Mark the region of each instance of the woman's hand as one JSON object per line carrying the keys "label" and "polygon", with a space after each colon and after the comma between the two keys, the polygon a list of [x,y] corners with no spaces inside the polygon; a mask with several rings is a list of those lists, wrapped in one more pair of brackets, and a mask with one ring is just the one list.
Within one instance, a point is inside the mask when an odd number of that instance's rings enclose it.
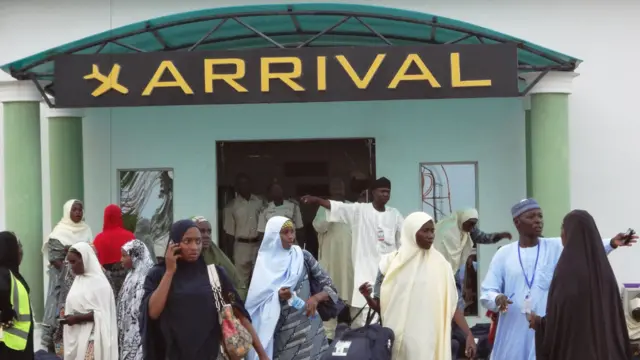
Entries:
{"label": "woman's hand", "polygon": [[626,240],[626,236],[627,237],[625,233],[619,233],[610,240],[610,246],[615,249],[616,248],[623,246],[633,246],[638,240],[638,235],[632,235],[630,240],[627,244]]}
{"label": "woman's hand", "polygon": [[168,247],[165,256],[165,261],[166,271],[174,274],[177,269],[177,260],[181,258],[180,245],[175,243],[171,243]]}
{"label": "woman's hand", "polygon": [[79,324],[80,322],[78,317],[73,315],[68,315],[70,316],[66,316],[60,320],[60,324],[65,325],[73,326]]}
{"label": "woman's hand", "polygon": [[12,320],[9,320],[5,322],[4,321],[0,321],[0,327],[4,329],[7,329],[13,327],[13,325],[14,325]]}
{"label": "woman's hand", "polygon": [[63,266],[64,265],[62,260],[52,260],[54,261],[50,261],[50,265],[52,265],[55,269],[60,270]]}
{"label": "woman's hand", "polygon": [[529,323],[529,328],[533,329],[534,331],[537,330],[538,319],[541,317],[537,316],[535,312],[530,312],[532,313],[527,314],[527,319]]}
{"label": "woman's hand", "polygon": [[314,295],[315,296],[310,296],[306,303],[306,314],[308,317],[312,317],[316,314],[317,308],[319,302],[316,296]]}
{"label": "woman's hand", "polygon": [[477,350],[477,346],[475,342],[475,339],[472,333],[466,336],[465,352],[465,356],[469,359],[474,359],[476,355]]}
{"label": "woman's hand", "polygon": [[373,291],[373,287],[372,286],[369,282],[366,282],[359,286],[359,291],[365,298],[369,298],[371,295]]}
{"label": "woman's hand", "polygon": [[508,306],[513,303],[506,295],[502,294],[501,294],[496,297],[495,302],[498,307],[499,312],[505,312],[508,310]]}
{"label": "woman's hand", "polygon": [[292,296],[292,294],[289,288],[281,288],[278,293],[279,297],[282,301],[288,301]]}

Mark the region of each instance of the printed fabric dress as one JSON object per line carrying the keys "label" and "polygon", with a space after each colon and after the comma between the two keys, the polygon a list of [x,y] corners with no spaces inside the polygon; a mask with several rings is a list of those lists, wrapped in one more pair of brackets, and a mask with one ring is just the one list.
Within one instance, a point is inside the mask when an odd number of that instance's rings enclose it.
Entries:
{"label": "printed fabric dress", "polygon": [[120,360],[143,360],[143,355],[142,343],[139,325],[140,308],[144,294],[144,281],[149,271],[154,265],[151,255],[146,244],[139,240],[133,240],[124,245],[122,249],[128,253],[131,258],[133,267],[126,277],[119,294],[117,304],[118,328]]}
{"label": "printed fabric dress", "polygon": [[[274,335],[274,343],[273,360],[319,360],[329,348],[328,342],[325,334],[322,320],[318,314],[311,318],[307,317],[304,309],[298,310],[288,305],[284,300],[281,304],[281,311]],[[311,297],[310,284],[310,277],[318,282],[329,295],[330,299],[334,302],[338,302],[338,295],[334,289],[332,281],[328,275],[319,265],[316,259],[304,249],[304,271],[294,290],[299,298],[306,302]]]}

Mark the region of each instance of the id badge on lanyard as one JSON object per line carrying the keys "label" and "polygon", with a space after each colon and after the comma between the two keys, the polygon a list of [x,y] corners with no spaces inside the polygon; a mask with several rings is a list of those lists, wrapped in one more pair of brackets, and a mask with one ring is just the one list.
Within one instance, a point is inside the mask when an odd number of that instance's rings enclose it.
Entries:
{"label": "id badge on lanyard", "polygon": [[525,314],[530,314],[532,311],[532,303],[530,294],[527,294],[525,297],[523,304],[522,312]]}
{"label": "id badge on lanyard", "polygon": [[521,309],[523,314],[529,314],[533,311],[532,306],[531,290],[534,282],[539,258],[541,244],[539,243],[537,246],[537,253],[532,276],[530,280],[529,279],[524,268],[521,257],[520,246],[518,246],[518,255],[520,264],[523,274],[527,288],[527,293],[524,299],[522,309]]}

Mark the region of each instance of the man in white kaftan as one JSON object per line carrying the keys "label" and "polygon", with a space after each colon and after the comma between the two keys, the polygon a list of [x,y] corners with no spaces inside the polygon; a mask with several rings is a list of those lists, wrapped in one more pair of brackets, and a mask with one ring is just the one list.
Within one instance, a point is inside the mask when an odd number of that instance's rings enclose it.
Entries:
{"label": "man in white kaftan", "polygon": [[[500,314],[491,360],[536,360],[535,331],[529,328],[529,322],[526,314],[533,312],[540,316],[546,315],[547,298],[556,265],[563,250],[563,246],[560,238],[541,238],[543,225],[542,212],[537,202],[532,199],[526,199],[512,207],[512,215],[519,234],[519,241],[501,247],[494,256],[486,276],[482,284],[480,302],[483,307],[494,312],[502,311]],[[602,240],[607,254],[623,243],[623,233],[611,239]]]}
{"label": "man in white kaftan", "polygon": [[[352,257],[352,234],[350,225],[342,223],[332,223],[327,220],[326,211],[324,207],[320,206],[313,221],[313,226],[318,235],[319,249],[319,262],[322,268],[328,273],[334,284],[336,289],[343,297],[351,294],[354,287],[354,271]],[[330,190],[331,198],[336,201],[342,201],[345,197],[345,186],[341,179],[333,179],[330,184]],[[333,339],[336,326],[337,326],[337,319],[332,319],[325,322],[325,333],[329,339]],[[345,302],[350,303],[349,299]]]}
{"label": "man in white kaftan", "polygon": [[[381,257],[398,249],[400,245],[400,233],[403,221],[403,217],[397,209],[385,206],[390,198],[390,191],[391,185],[389,180],[383,177],[375,181],[371,188],[373,203],[356,203],[348,204],[340,202],[327,200],[311,196],[302,197],[303,202],[309,204],[316,203],[327,209],[327,218],[329,222],[338,222],[347,224],[351,227],[352,235],[352,251],[354,271],[354,286],[351,292],[350,303],[352,307],[361,308],[366,307],[366,301],[359,291],[358,286],[366,282],[373,283],[376,278]],[[355,327],[363,325],[367,312],[365,309],[354,322]]]}

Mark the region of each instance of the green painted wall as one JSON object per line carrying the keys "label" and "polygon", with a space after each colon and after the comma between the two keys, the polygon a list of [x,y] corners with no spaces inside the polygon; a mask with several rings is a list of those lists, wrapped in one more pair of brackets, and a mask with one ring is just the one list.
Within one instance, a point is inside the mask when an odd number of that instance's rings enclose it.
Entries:
{"label": "green painted wall", "polygon": [[24,255],[21,267],[21,272],[30,286],[31,290],[30,296],[36,321],[40,321],[43,314],[43,264],[41,248],[43,243],[42,218],[41,142],[40,135],[40,102],[9,102],[3,104],[4,133],[5,215],[6,229],[16,232],[22,243]]}
{"label": "green painted wall", "polygon": [[530,164],[531,172],[531,194],[540,204],[544,211],[545,221],[545,237],[555,237],[560,235],[560,228],[564,217],[570,209],[570,181],[568,131],[568,94],[531,94],[531,118],[530,122],[531,152]]}
{"label": "green painted wall", "polygon": [[65,202],[71,199],[83,200],[84,196],[83,165],[82,119],[79,117],[53,117],[49,119],[49,144],[51,211],[51,222],[52,226],[58,222],[62,216],[62,208]]}

